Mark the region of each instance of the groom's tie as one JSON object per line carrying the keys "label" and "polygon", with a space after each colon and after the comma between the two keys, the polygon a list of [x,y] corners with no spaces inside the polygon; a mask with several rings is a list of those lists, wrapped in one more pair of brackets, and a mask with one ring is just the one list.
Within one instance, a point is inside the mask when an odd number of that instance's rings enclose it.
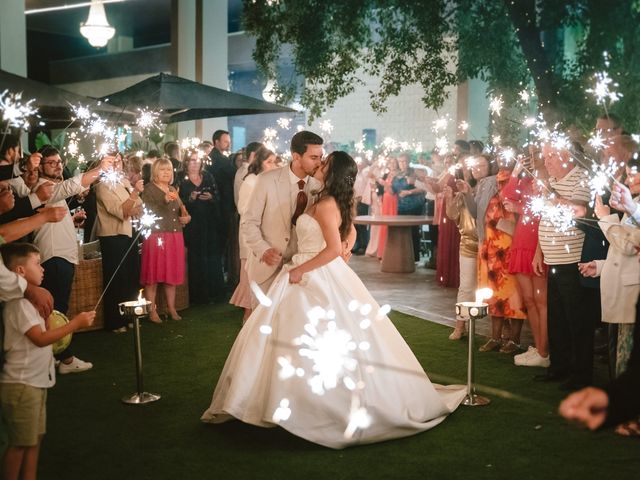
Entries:
{"label": "groom's tie", "polygon": [[307,203],[307,196],[304,190],[305,182],[304,180],[298,180],[297,184],[299,188],[299,191],[296,198],[296,207],[293,215],[291,221],[293,225],[296,225],[297,220],[300,215],[305,211]]}

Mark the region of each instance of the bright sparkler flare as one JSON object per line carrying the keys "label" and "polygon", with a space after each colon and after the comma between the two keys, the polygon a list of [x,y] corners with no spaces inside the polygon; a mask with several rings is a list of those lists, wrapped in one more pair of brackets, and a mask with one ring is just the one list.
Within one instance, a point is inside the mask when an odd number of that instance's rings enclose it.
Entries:
{"label": "bright sparkler flare", "polygon": [[523,90],[519,92],[519,96],[522,102],[527,103],[530,101],[531,96],[529,92],[525,89],[523,89]]}
{"label": "bright sparkler flare", "polygon": [[6,122],[8,126],[27,130],[30,128],[28,117],[36,114],[38,109],[32,106],[32,104],[36,99],[31,99],[24,103],[22,101],[22,92],[16,93],[11,93],[7,90],[4,90],[0,95],[0,110],[2,114],[2,120]]}
{"label": "bright sparkler flare", "polygon": [[600,150],[604,148],[605,146],[605,140],[603,136],[602,135],[600,130],[597,130],[588,140],[588,144],[593,148],[596,150]]}
{"label": "bright sparkler flare", "polygon": [[440,155],[445,155],[449,150],[449,145],[448,140],[446,136],[441,136],[436,139],[435,146],[436,149]]}
{"label": "bright sparkler flare", "polygon": [[267,141],[277,139],[277,130],[273,128],[269,127],[264,130],[264,140]]}
{"label": "bright sparkler flare", "polygon": [[158,122],[160,117],[160,113],[156,111],[144,108],[138,108],[139,114],[137,118],[137,123],[138,127],[146,131],[148,131],[154,128],[158,128]]}
{"label": "bright sparkler flare", "polygon": [[281,129],[289,130],[291,126],[291,119],[285,118],[280,118],[277,121],[277,123]]}
{"label": "bright sparkler flare", "polygon": [[466,132],[469,128],[470,126],[468,122],[464,121],[461,121],[458,127],[461,131]]}
{"label": "bright sparkler flare", "polygon": [[301,357],[310,359],[313,363],[312,370],[315,374],[307,380],[312,392],[318,395],[323,395],[326,391],[337,387],[340,380],[351,375],[348,373],[356,370],[358,363],[351,353],[358,349],[366,350],[368,345],[358,345],[347,331],[339,328],[333,318],[335,312],[325,310],[320,307],[315,307],[307,313],[309,321],[304,327],[306,333],[295,339],[294,343],[300,346],[298,353]]}
{"label": "bright sparkler flare", "polygon": [[608,72],[604,71],[595,73],[596,81],[596,86],[592,89],[588,89],[585,91],[594,95],[598,104],[614,103],[624,96],[612,89],[614,88],[618,88],[619,84],[609,77]]}
{"label": "bright sparkler flare", "polygon": [[344,432],[344,437],[347,439],[351,439],[357,430],[367,429],[371,424],[372,418],[368,413],[366,408],[361,406],[359,397],[356,395],[352,395],[352,402],[349,417],[349,421]]}
{"label": "bright sparkler flare", "polygon": [[592,174],[589,180],[589,185],[592,198],[595,198],[596,195],[603,195],[610,187],[610,185],[618,169],[618,165],[614,160],[607,165],[596,165],[592,167]]}
{"label": "bright sparkler flare", "polygon": [[441,131],[446,130],[450,119],[448,116],[444,116],[446,117],[441,117],[432,122],[432,130],[435,134]]}
{"label": "bright sparkler flare", "polygon": [[491,97],[491,99],[489,105],[489,109],[491,113],[496,115],[499,117],[504,106],[504,102],[502,97],[501,95],[497,97]]}
{"label": "bright sparkler flare", "polygon": [[321,131],[327,134],[331,134],[334,128],[333,124],[332,123],[328,118],[327,120],[323,120],[320,124],[319,127]]}
{"label": "bright sparkler flare", "polygon": [[182,149],[191,149],[195,150],[201,143],[201,139],[198,137],[185,137],[180,141],[180,145]]}
{"label": "bright sparkler flare", "polygon": [[156,215],[145,207],[143,207],[143,214],[139,218],[132,220],[132,224],[136,229],[140,230],[142,236],[146,239],[151,235],[153,229],[158,229],[159,227],[157,224],[158,220],[160,220],[163,218]]}
{"label": "bright sparkler flare", "polygon": [[508,148],[501,149],[500,154],[500,158],[503,162],[503,163],[508,165],[512,163],[515,157],[515,152],[512,148],[508,147]]}
{"label": "bright sparkler flare", "polygon": [[112,191],[117,185],[122,184],[123,178],[124,180],[124,175],[122,171],[112,167],[107,169],[100,171],[99,175],[100,181],[108,185]]}

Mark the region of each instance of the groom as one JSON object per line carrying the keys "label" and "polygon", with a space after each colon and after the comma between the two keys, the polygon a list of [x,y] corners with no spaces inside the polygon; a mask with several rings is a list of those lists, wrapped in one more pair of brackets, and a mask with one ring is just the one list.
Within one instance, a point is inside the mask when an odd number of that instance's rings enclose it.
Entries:
{"label": "groom", "polygon": [[[247,271],[249,282],[256,282],[265,294],[284,263],[288,262],[297,250],[297,239],[295,229],[296,219],[312,205],[311,196],[312,192],[319,191],[321,184],[313,176],[321,164],[323,152],[323,138],[309,131],[302,131],[295,134],[291,141],[292,162],[287,166],[260,174],[252,194],[246,214],[241,219],[241,228],[249,249],[247,264]],[[252,294],[252,307],[256,308],[258,304],[256,296]]]}

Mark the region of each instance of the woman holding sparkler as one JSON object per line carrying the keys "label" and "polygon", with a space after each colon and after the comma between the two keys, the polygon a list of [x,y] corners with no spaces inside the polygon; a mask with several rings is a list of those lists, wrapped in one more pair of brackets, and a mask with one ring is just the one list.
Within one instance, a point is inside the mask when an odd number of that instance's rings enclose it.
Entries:
{"label": "woman holding sparkler", "polygon": [[157,228],[142,244],[142,254],[140,282],[145,288],[145,298],[152,303],[149,320],[159,324],[161,320],[156,310],[156,296],[158,283],[163,283],[169,315],[174,320],[182,319],[175,309],[175,302],[176,286],[184,283],[185,262],[184,239],[182,229],[191,219],[175,188],[171,186],[174,182],[173,175],[173,166],[170,160],[162,157],[153,164],[151,174],[152,181],[144,188],[142,199],[146,207],[159,217]]}
{"label": "woman holding sparkler", "polygon": [[[107,286],[104,296],[105,329],[118,333],[125,332],[128,320],[120,314],[118,304],[124,300],[134,298],[139,288],[139,257],[137,248],[130,248],[133,235],[132,218],[142,214],[142,202],[139,194],[145,189],[141,178],[132,186],[128,179],[123,176],[120,181],[112,185],[105,182],[99,183],[94,187],[95,191],[97,214],[95,231],[100,243],[102,258],[103,285]],[[116,172],[123,173],[122,157],[119,155],[114,159],[113,168]],[[121,261],[122,263],[117,273],[114,272]],[[115,278],[111,280],[115,273]]]}
{"label": "woman holding sparkler", "polygon": [[324,446],[339,449],[358,444],[372,443],[415,434],[437,426],[461,403],[465,395],[464,387],[433,385],[406,343],[387,316],[388,309],[377,304],[359,278],[348,266],[341,255],[344,250],[349,251],[355,239],[353,190],[357,169],[355,161],[345,152],[336,151],[329,155],[324,165],[316,170],[316,177],[324,183],[315,205],[297,218],[296,231],[298,242],[297,252],[275,279],[261,305],[256,308],[237,337],[219,380],[210,406],[201,418],[204,422],[219,423],[235,418],[247,423],[264,427],[279,425],[295,435]]}
{"label": "woman holding sparkler", "polygon": [[537,179],[546,179],[547,175],[544,165],[544,161],[539,151],[531,149],[527,158],[520,159],[502,193],[504,207],[507,211],[517,213],[519,216],[513,237],[509,266],[509,273],[515,275],[531,327],[535,345],[530,347],[526,352],[514,356],[514,364],[520,366],[546,367],[550,366],[548,347],[547,316],[547,265],[541,264],[541,271],[533,271],[533,261],[535,254],[541,255],[538,244],[539,217],[528,212],[526,207],[536,193],[537,187],[535,183]]}

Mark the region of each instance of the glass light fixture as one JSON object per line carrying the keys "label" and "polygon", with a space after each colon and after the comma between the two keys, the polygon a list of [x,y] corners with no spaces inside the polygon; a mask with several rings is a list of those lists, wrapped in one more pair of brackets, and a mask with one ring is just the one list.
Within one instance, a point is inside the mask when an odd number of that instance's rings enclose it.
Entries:
{"label": "glass light fixture", "polygon": [[107,43],[115,34],[115,29],[108,23],[103,3],[99,0],[92,0],[87,21],[83,24],[81,24],[80,33],[87,38],[90,44],[91,45],[97,48],[104,47]]}

